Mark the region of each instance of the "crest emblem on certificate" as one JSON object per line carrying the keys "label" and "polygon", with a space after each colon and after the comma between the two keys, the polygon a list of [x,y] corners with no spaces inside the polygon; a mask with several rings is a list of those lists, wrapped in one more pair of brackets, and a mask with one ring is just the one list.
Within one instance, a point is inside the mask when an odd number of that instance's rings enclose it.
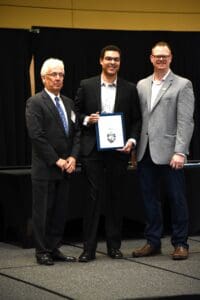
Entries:
{"label": "crest emblem on certificate", "polygon": [[107,140],[111,143],[113,143],[116,139],[116,133],[111,129],[110,128],[107,134]]}

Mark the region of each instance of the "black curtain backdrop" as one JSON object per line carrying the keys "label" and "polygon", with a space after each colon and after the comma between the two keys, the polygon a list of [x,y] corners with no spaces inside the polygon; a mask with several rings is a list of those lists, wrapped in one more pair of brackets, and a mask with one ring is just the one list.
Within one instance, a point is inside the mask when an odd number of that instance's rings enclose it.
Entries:
{"label": "black curtain backdrop", "polygon": [[36,70],[36,87],[38,91],[42,88],[40,77],[40,68],[43,61],[49,57],[58,57],[64,61],[66,68],[66,74],[63,92],[67,95],[73,98],[79,85],[80,80],[100,73],[99,56],[100,51],[105,45],[112,44],[118,45],[122,51],[122,58],[121,69],[119,75],[130,81],[137,83],[138,80],[152,73],[152,67],[149,58],[152,46],[158,41],[163,40],[167,41],[172,47],[174,58],[171,67],[174,72],[191,80],[193,84],[196,99],[195,116],[195,129],[191,144],[189,159],[200,160],[200,128],[199,124],[200,114],[200,32],[182,32],[160,31],[131,31],[109,30],[93,30],[73,29],[37,27],[38,30],[34,37],[34,51]]}
{"label": "black curtain backdrop", "polygon": [[1,62],[0,81],[1,86],[0,93],[0,166],[13,166],[30,164],[30,144],[27,138],[24,113],[26,100],[30,95],[30,87],[29,68],[32,54],[31,53],[31,43],[30,34],[27,30],[11,29],[0,29],[0,38],[1,42],[0,51]]}
{"label": "black curtain backdrop", "polygon": [[40,91],[43,87],[41,83],[40,74],[40,69],[44,60],[50,57],[54,57],[62,59],[65,63],[66,73],[64,84],[63,93],[73,99],[79,84],[80,80],[100,73],[99,56],[100,51],[105,45],[112,44],[118,45],[122,51],[122,58],[121,69],[119,75],[128,80],[136,83],[139,79],[143,78],[152,73],[152,68],[149,58],[151,47],[158,41],[163,40],[168,41],[172,48],[174,58],[171,67],[174,72],[191,80],[193,84],[196,99],[195,110],[195,131],[192,139],[189,159],[200,160],[200,45],[200,32],[145,31],[98,30],[84,29],[74,29],[38,27],[34,26],[31,32],[24,30],[10,30],[4,29],[0,30],[0,38],[3,43],[1,43],[0,52],[2,60],[2,67],[0,74],[2,88],[0,92],[0,139],[1,143],[0,152],[0,166],[25,165],[30,165],[30,143],[27,136],[24,117],[25,107],[25,101],[30,96],[29,75],[29,67],[32,54],[34,55],[35,61],[35,68],[36,92]]}

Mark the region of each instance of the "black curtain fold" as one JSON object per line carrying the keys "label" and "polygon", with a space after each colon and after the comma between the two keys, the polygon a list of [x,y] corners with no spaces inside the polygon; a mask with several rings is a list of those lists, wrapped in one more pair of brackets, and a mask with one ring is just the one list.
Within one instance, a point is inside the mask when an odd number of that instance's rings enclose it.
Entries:
{"label": "black curtain fold", "polygon": [[29,141],[27,137],[25,122],[25,101],[30,95],[30,84],[29,69],[32,53],[31,48],[31,37],[29,31],[16,29],[0,29],[0,37],[1,43],[0,52],[1,62],[0,81],[1,83],[0,98],[0,166],[15,166],[26,165],[30,163],[30,152]]}
{"label": "black curtain fold", "polygon": [[13,29],[0,29],[0,37],[1,41],[0,54],[2,59],[0,77],[2,88],[0,94],[0,166],[23,165],[30,164],[31,153],[30,152],[30,142],[27,136],[24,113],[26,100],[30,95],[30,83],[29,68],[32,55],[34,55],[35,65],[35,70],[36,92],[43,88],[40,77],[40,69],[44,60],[50,57],[56,57],[61,59],[65,62],[66,73],[64,84],[63,93],[73,99],[81,79],[96,75],[100,73],[99,57],[100,51],[106,44],[116,44],[122,49],[122,63],[119,75],[135,83],[142,78],[152,73],[152,68],[149,58],[151,48],[157,41],[162,40],[168,41],[172,48],[174,58],[171,66],[173,71],[178,74],[189,78],[193,83],[196,101],[195,106],[195,128],[191,144],[189,159],[200,160],[200,52],[200,32],[147,31],[100,30],[88,29],[75,29],[59,28],[39,27],[33,26],[32,31]]}

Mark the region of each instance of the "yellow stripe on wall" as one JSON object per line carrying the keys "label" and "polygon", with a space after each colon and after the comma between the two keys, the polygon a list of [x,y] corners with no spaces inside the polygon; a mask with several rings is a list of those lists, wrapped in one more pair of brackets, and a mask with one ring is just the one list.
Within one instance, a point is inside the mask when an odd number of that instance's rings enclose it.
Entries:
{"label": "yellow stripe on wall", "polygon": [[184,31],[200,31],[200,1],[194,0],[186,0],[150,1],[118,0],[112,1],[102,0],[100,1],[88,0],[15,0],[0,0],[0,28],[30,28],[33,26],[60,27],[67,28],[109,29],[124,30],[161,30]]}

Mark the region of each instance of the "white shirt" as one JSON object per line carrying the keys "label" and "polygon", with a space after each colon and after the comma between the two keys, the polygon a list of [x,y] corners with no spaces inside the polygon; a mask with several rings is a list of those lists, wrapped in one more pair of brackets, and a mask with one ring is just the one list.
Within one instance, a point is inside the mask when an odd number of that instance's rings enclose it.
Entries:
{"label": "white shirt", "polygon": [[[117,79],[112,83],[105,83],[101,77],[101,112],[106,113],[113,113],[114,111],[115,100],[116,94],[116,87]],[[88,122],[88,116],[86,116],[83,121],[83,125],[87,126]]]}
{"label": "white shirt", "polygon": [[115,102],[116,94],[116,79],[113,83],[109,83],[105,82],[101,79],[101,112],[104,113],[113,113],[114,111]]}
{"label": "white shirt", "polygon": [[150,109],[151,111],[154,105],[155,100],[159,92],[163,85],[165,80],[170,72],[170,69],[161,80],[154,80],[153,78],[152,85],[151,102]]}

